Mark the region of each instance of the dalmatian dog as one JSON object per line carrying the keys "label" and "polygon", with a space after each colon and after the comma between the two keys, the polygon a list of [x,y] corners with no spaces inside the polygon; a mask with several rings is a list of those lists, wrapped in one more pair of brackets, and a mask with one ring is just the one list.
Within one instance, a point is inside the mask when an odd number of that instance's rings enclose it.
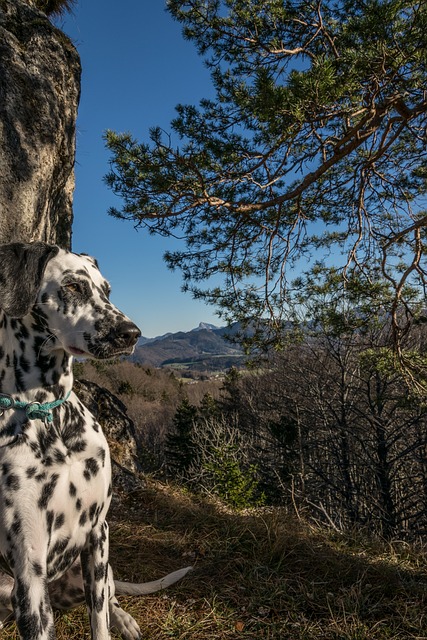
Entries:
{"label": "dalmatian dog", "polygon": [[138,624],[119,605],[115,593],[144,594],[168,586],[185,574],[188,568],[178,571],[152,583],[137,585],[115,582],[109,560],[107,513],[112,490],[109,449],[100,425],[72,391],[73,381],[72,366],[73,356],[105,359],[131,353],[140,335],[139,329],[109,301],[109,285],[99,272],[96,261],[88,256],[75,254],[38,241],[30,244],[16,243],[0,245],[0,627],[14,616],[21,640],[53,640],[55,636],[52,608],[67,609],[86,601],[93,640],[107,640],[114,626],[125,640],[141,638]]}

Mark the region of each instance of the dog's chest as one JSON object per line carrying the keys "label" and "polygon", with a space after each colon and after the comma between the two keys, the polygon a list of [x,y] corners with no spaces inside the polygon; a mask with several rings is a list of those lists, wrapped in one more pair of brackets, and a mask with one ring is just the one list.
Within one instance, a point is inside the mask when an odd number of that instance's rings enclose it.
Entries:
{"label": "dog's chest", "polygon": [[111,472],[108,445],[102,432],[90,414],[81,416],[80,412],[72,411],[73,420],[67,422],[60,438],[55,430],[50,431],[39,428],[23,434],[14,446],[0,450],[0,550],[10,566],[19,559],[19,551],[26,539],[36,541],[38,554],[46,564],[48,579],[54,579],[68,569],[77,557],[85,544],[90,531],[100,519],[104,519],[109,506],[111,491]]}

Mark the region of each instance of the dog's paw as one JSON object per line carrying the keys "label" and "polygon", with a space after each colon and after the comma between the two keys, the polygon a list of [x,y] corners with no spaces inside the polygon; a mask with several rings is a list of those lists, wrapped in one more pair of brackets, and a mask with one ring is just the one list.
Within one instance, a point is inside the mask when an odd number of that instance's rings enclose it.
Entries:
{"label": "dog's paw", "polygon": [[121,635],[124,640],[141,640],[141,630],[133,617],[121,608],[117,601],[110,602],[110,623],[111,627],[116,629]]}

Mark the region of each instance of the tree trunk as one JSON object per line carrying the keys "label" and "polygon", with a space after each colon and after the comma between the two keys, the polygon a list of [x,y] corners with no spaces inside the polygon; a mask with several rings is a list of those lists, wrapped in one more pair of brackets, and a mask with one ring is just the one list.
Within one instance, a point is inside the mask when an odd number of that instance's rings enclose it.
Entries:
{"label": "tree trunk", "polygon": [[21,0],[0,0],[0,242],[41,240],[71,248],[72,200],[74,185],[75,138],[77,110],[79,100],[81,67],[78,53],[68,38],[51,24],[46,16]]}

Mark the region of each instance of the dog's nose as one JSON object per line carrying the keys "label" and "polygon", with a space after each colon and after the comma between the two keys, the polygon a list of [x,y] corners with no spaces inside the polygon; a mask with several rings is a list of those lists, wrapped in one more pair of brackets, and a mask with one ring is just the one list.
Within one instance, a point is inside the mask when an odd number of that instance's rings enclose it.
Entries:
{"label": "dog's nose", "polygon": [[139,328],[131,322],[127,321],[123,321],[116,326],[114,330],[116,337],[125,345],[130,347],[134,345],[137,341],[141,335]]}

